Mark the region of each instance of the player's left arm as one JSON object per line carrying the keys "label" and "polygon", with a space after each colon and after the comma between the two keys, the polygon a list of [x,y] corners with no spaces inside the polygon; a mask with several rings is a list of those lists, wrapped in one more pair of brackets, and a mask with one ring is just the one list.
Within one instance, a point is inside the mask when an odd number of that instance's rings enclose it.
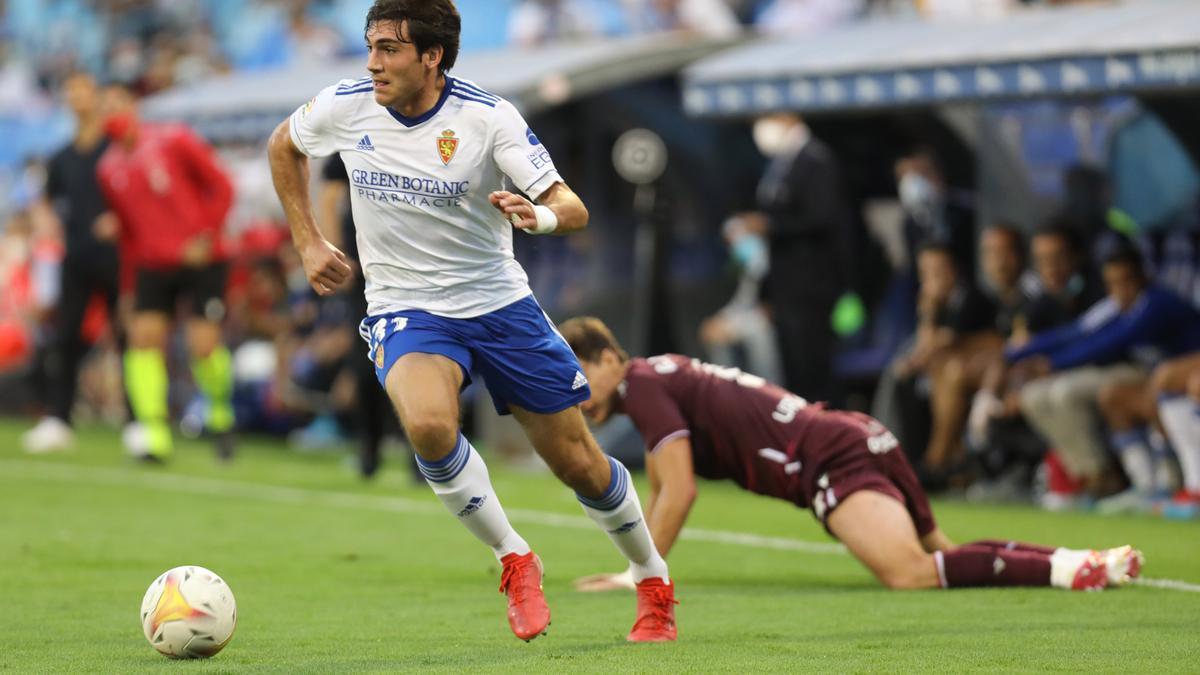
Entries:
{"label": "player's left arm", "polygon": [[587,226],[589,219],[588,210],[580,198],[562,181],[550,185],[538,198],[536,204],[520,195],[505,191],[492,192],[489,196],[490,203],[508,218],[516,228],[535,234],[556,234],[563,235],[582,230]]}
{"label": "player's left arm", "polygon": [[588,225],[589,213],[581,199],[570,189],[557,171],[549,151],[542,143],[517,110],[508,101],[501,101],[496,107],[492,120],[492,157],[500,171],[509,178],[517,190],[529,196],[532,200],[513,192],[502,190],[490,193],[489,200],[514,226],[531,234],[567,234],[584,229]]}

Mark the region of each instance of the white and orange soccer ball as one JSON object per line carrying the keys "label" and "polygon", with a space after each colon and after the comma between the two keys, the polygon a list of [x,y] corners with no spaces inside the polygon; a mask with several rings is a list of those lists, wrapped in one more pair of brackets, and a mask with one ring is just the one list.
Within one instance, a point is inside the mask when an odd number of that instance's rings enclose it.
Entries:
{"label": "white and orange soccer ball", "polygon": [[228,585],[217,575],[208,569],[197,566],[181,566],[166,571],[150,585],[142,602],[140,616],[145,637],[157,651],[171,658],[206,658],[215,655],[227,645],[235,631],[237,615],[234,596]]}

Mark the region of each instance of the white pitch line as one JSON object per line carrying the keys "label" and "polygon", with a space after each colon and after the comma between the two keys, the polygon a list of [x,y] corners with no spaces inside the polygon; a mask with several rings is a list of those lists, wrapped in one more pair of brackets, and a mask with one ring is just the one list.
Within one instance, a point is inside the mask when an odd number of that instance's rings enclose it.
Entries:
{"label": "white pitch line", "polygon": [[[17,460],[0,460],[0,476],[74,483],[87,483],[224,497],[231,497],[287,504],[313,504],[444,517],[446,512],[440,505],[405,498],[363,495],[164,473],[147,473],[107,467],[90,467]],[[842,555],[848,553],[842,544],[800,540],[726,531],[685,528],[680,536],[684,539],[752,548],[790,551],[813,554]],[[505,509],[511,521],[544,526],[592,530],[596,525],[587,517],[524,509]],[[1133,581],[1137,585],[1184,592],[1200,592],[1200,585],[1176,580],[1140,578]]]}
{"label": "white pitch line", "polygon": [[1131,581],[1132,584],[1162,589],[1196,593],[1200,593],[1200,585],[1185,582],[1176,580],[1147,578],[1138,578]]}

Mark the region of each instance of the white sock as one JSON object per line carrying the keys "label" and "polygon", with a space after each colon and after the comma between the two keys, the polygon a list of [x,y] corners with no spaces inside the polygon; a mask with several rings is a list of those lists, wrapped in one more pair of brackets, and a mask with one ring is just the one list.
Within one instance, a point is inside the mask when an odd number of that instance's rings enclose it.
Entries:
{"label": "white sock", "polygon": [[1090,551],[1083,551],[1059,548],[1050,557],[1051,570],[1050,585],[1058,588],[1071,589],[1076,575],[1080,567],[1090,554]]}
{"label": "white sock", "polygon": [[1121,464],[1131,483],[1134,490],[1146,494],[1152,493],[1154,486],[1154,463],[1142,429],[1134,429],[1111,434],[1111,443],[1117,449]]}
{"label": "white sock", "polygon": [[1183,396],[1161,398],[1159,404],[1160,418],[1179,461],[1183,477],[1184,488],[1190,492],[1200,492],[1200,415],[1195,402]]}
{"label": "white sock", "polygon": [[434,492],[446,507],[477,538],[492,549],[498,560],[511,553],[522,555],[530,552],[530,547],[511,526],[490,481],[490,477],[485,462],[460,432],[458,442],[451,454],[436,463],[417,458],[419,469]]}
{"label": "white sock", "polygon": [[591,499],[576,495],[586,513],[602,528],[629,562],[635,584],[650,578],[660,578],[669,583],[668,569],[665,561],[659,554],[652,540],[634,487],[628,470],[616,459],[607,457],[613,474],[608,489],[599,498]]}
{"label": "white sock", "polygon": [[1151,427],[1147,437],[1153,463],[1154,477],[1154,493],[1158,496],[1169,496],[1179,486],[1179,478],[1171,447],[1165,436],[1156,429]]}

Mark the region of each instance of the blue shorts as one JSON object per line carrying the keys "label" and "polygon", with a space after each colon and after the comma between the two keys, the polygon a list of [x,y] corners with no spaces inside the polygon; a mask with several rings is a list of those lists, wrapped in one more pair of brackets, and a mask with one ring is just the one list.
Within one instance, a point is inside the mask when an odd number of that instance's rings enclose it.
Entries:
{"label": "blue shorts", "polygon": [[369,357],[374,363],[377,378],[382,386],[391,368],[400,357],[409,353],[439,354],[454,361],[462,367],[464,389],[471,381],[471,373],[477,371],[482,374],[497,411],[501,415],[509,414],[509,404],[537,413],[553,414],[585,402],[590,398],[590,390],[577,358],[534,298],[530,295],[496,311],[468,319],[448,318],[413,310],[366,317],[360,325],[360,335],[370,344]]}

